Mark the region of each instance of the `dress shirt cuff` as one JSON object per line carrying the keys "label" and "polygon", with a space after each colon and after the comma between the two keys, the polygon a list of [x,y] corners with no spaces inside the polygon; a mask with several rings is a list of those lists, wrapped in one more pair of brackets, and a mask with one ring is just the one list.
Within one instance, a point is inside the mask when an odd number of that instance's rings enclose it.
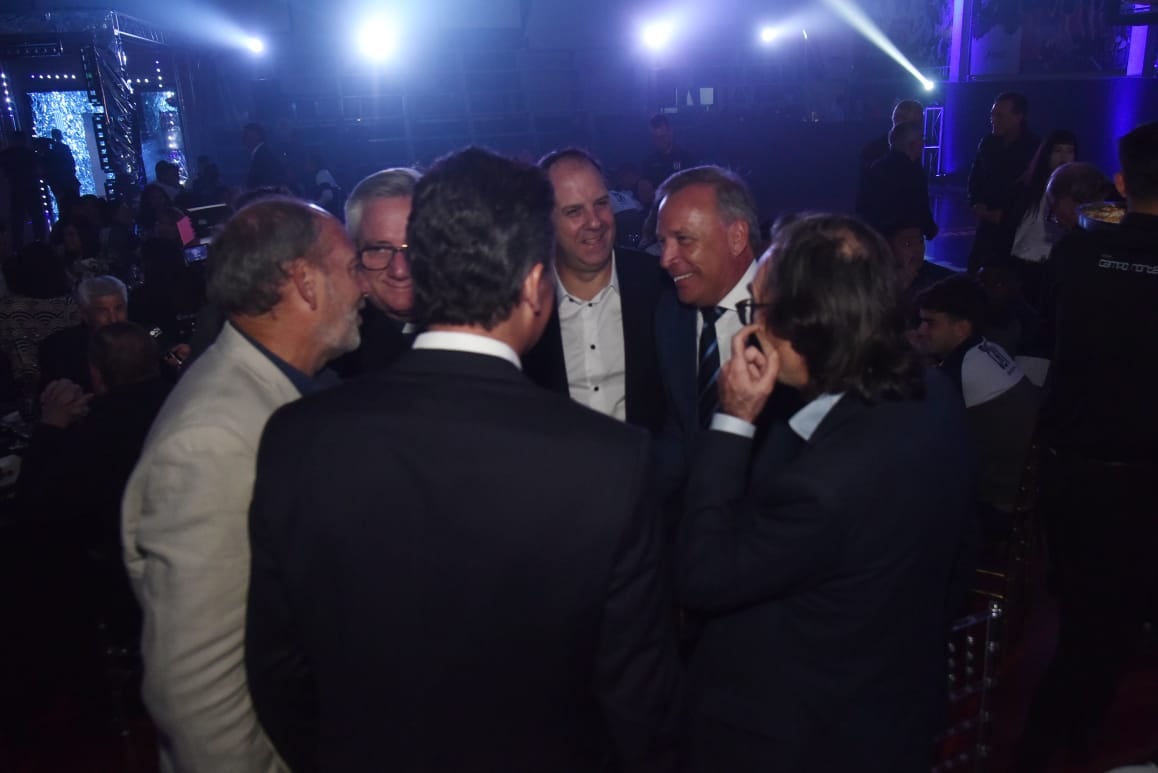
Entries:
{"label": "dress shirt cuff", "polygon": [[750,439],[754,437],[756,430],[756,426],[751,423],[729,415],[721,413],[714,413],[709,429],[736,435]]}

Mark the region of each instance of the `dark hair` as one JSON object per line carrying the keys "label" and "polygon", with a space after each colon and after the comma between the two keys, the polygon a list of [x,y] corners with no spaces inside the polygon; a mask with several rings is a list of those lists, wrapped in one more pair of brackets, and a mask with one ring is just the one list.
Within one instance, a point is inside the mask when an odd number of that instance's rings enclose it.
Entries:
{"label": "dark hair", "polygon": [[889,131],[888,140],[890,150],[899,150],[905,145],[915,140],[924,140],[924,128],[922,124],[918,122],[905,122],[895,126]]}
{"label": "dark hair", "polygon": [[548,173],[555,164],[568,160],[589,163],[603,177],[604,170],[600,162],[590,153],[582,148],[572,146],[552,151],[540,158],[537,164],[539,168]]}
{"label": "dark hair", "polygon": [[655,202],[661,202],[666,198],[686,188],[696,185],[707,185],[712,187],[716,195],[717,207],[726,224],[741,220],[747,223],[749,243],[754,255],[758,255],[761,247],[761,236],[759,218],[754,200],[745,182],[735,173],[720,166],[706,165],[680,171],[667,178],[660,186],[655,195]]}
{"label": "dark hair", "polygon": [[1018,92],[1008,91],[1000,93],[995,99],[994,102],[1009,102],[1014,112],[1023,117],[1027,116],[1028,112],[1028,100],[1026,96]]}
{"label": "dark hair", "polygon": [[958,274],[939,281],[928,287],[918,295],[916,304],[918,309],[943,313],[955,320],[962,320],[970,322],[976,332],[980,332],[985,322],[988,299],[983,287],[973,277],[963,274]]}
{"label": "dark hair", "polygon": [[652,129],[656,129],[665,127],[670,128],[670,122],[666,115],[662,113],[655,113],[649,120],[649,127]]}
{"label": "dark hair", "polygon": [[88,360],[101,376],[106,386],[110,388],[158,378],[160,374],[158,349],[154,340],[144,328],[130,321],[120,321],[96,330],[89,337]]}
{"label": "dark hair", "polygon": [[1141,201],[1151,201],[1158,200],[1158,122],[1151,122],[1137,127],[1119,139],[1118,146],[1118,154],[1121,171],[1128,197]]}
{"label": "dark hair", "polygon": [[866,400],[917,398],[924,394],[923,363],[905,338],[905,317],[897,295],[897,271],[889,249],[881,237],[860,220],[844,215],[818,214],[804,216],[777,233],[763,294],[773,302],[767,318],[771,333],[790,342],[805,361],[809,374],[808,394],[851,392]]}
{"label": "dark hair", "polygon": [[1053,171],[1050,167],[1050,158],[1055,147],[1061,145],[1070,145],[1074,147],[1076,156],[1077,144],[1076,135],[1068,130],[1055,130],[1042,141],[1020,181],[1025,188],[1024,195],[1024,205],[1028,215],[1035,216],[1040,210],[1047,183]]}
{"label": "dark hair", "polygon": [[251,204],[237,212],[225,225],[221,233],[209,246],[207,298],[225,313],[255,316],[267,313],[280,302],[282,287],[288,277],[288,266],[295,260],[302,258],[319,263],[318,246],[321,220],[330,215],[303,202],[288,198],[268,198]]}
{"label": "dark hair", "polygon": [[525,277],[537,263],[550,265],[554,236],[551,218],[554,203],[552,187],[543,170],[474,146],[439,159],[416,185],[407,231],[408,253],[414,289],[414,320],[421,325],[478,325],[488,330],[509,317],[518,302]]}

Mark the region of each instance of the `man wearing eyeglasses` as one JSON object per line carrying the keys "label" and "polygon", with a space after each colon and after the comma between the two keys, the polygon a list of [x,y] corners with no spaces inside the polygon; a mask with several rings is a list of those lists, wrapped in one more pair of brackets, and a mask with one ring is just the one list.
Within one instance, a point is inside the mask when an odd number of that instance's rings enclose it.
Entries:
{"label": "man wearing eyeglasses", "polygon": [[369,292],[361,329],[362,343],[359,349],[334,362],[331,367],[344,378],[351,378],[389,366],[409,349],[417,332],[410,319],[413,302],[413,289],[405,250],[407,221],[410,213],[414,187],[420,177],[419,173],[409,168],[391,168],[374,173],[363,180],[352,191],[345,208],[347,230],[357,249],[359,270],[364,276]]}
{"label": "man wearing eyeglasses", "polygon": [[606,415],[652,431],[660,430],[663,412],[655,342],[655,310],[663,277],[654,256],[614,247],[616,226],[608,190],[599,162],[582,149],[570,148],[551,152],[538,163],[552,182],[555,200],[552,215],[556,236],[556,307],[538,344],[525,357],[525,370],[531,380]]}

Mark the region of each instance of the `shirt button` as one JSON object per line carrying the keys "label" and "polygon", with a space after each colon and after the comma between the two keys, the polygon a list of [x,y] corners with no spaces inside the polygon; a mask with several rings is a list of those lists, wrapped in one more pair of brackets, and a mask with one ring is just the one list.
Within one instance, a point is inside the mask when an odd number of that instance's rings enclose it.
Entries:
{"label": "shirt button", "polygon": [[593,344],[589,346],[591,350],[595,350],[596,349],[596,345]]}
{"label": "shirt button", "polygon": [[599,391],[599,387],[597,386],[595,386],[593,391],[597,392]]}
{"label": "shirt button", "polygon": [[587,303],[588,307],[592,307],[595,305],[592,303]]}

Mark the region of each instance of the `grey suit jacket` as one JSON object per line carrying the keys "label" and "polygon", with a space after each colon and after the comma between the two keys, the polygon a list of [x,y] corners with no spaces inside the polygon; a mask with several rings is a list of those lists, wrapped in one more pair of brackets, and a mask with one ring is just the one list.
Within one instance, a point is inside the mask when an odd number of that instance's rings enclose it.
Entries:
{"label": "grey suit jacket", "polygon": [[272,773],[286,769],[259,725],[251,703],[244,667],[245,607],[249,581],[250,551],[247,528],[259,438],[270,415],[279,407],[301,396],[278,368],[231,326],[227,324],[212,347],[192,366],[172,392],[153,425],[124,495],[122,533],[126,567],[143,611],[144,701],[159,730],[162,771],[177,773]]}

